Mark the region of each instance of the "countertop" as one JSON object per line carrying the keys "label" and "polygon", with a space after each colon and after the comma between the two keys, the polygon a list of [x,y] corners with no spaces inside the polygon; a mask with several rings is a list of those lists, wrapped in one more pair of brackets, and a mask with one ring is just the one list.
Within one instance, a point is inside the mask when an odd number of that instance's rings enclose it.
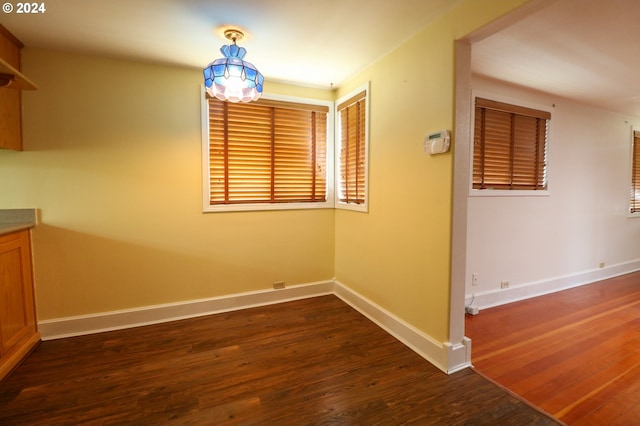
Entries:
{"label": "countertop", "polygon": [[0,236],[3,235],[35,227],[36,223],[36,209],[0,209]]}

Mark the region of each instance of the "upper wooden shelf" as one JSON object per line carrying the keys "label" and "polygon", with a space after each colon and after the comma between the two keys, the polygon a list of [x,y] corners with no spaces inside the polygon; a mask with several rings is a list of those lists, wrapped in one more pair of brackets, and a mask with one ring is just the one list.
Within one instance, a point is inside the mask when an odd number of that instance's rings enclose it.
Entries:
{"label": "upper wooden shelf", "polygon": [[0,58],[0,87],[23,90],[36,90],[37,88],[36,84],[34,83],[18,70],[5,61],[4,59]]}

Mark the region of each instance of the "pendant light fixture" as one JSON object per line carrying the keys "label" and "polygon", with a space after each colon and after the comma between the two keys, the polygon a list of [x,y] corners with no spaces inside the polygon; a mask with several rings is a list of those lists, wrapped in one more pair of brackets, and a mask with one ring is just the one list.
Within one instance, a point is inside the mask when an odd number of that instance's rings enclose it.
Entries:
{"label": "pendant light fixture", "polygon": [[236,41],[242,39],[244,34],[236,29],[229,29],[224,32],[225,37],[233,43],[229,45],[224,45],[220,50],[224,57],[214,60],[204,70],[204,76],[205,88],[209,95],[218,99],[233,102],[250,102],[259,99],[263,90],[264,78],[254,65],[241,59],[246,55],[246,49],[237,46]]}

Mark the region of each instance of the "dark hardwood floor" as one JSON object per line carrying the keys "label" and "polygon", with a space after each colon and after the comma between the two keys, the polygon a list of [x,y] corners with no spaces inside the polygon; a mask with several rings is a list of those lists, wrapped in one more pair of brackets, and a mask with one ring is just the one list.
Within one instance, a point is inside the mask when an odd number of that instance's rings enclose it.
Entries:
{"label": "dark hardwood floor", "polygon": [[558,423],[469,369],[450,375],[443,373],[333,295],[145,327],[44,342],[0,385],[0,424],[5,425],[169,425],[173,424],[214,425],[240,424],[255,425],[390,425],[407,424],[430,425],[550,425]]}
{"label": "dark hardwood floor", "polygon": [[640,271],[604,281],[544,296],[480,311],[479,315],[466,317],[466,335],[472,339],[472,361],[477,371],[494,380],[567,424],[574,425],[640,425]]}

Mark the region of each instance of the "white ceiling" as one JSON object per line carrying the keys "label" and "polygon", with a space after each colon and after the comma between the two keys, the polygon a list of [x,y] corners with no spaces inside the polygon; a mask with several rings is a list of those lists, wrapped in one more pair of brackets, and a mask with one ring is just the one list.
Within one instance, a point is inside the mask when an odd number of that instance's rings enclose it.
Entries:
{"label": "white ceiling", "polygon": [[211,61],[222,56],[218,48],[228,43],[219,27],[234,26],[246,31],[246,37],[237,43],[248,50],[245,59],[254,64],[267,79],[328,88],[333,82],[337,87],[345,80],[391,51],[425,27],[430,21],[446,12],[461,0],[321,0],[312,2],[308,0],[48,0],[45,14],[27,15],[0,13],[0,22],[27,46],[68,50],[182,65],[202,69]]}
{"label": "white ceiling", "polygon": [[[51,0],[44,2],[47,12],[40,14],[0,13],[0,22],[27,46],[65,50],[179,65],[201,69],[214,59],[220,57],[219,47],[227,42],[221,35],[221,27],[232,25],[245,30],[249,35],[237,43],[247,49],[246,60],[253,63],[268,79],[320,87],[336,86],[403,43],[434,19],[456,5],[461,0],[322,0],[315,2],[296,0]],[[638,45],[640,41],[640,0],[536,0],[545,6],[511,26],[473,45],[472,64],[474,72],[634,116],[640,116],[640,82]]]}
{"label": "white ceiling", "polygon": [[474,72],[511,83],[521,85],[609,110],[640,117],[640,0],[558,0],[545,3],[545,7],[503,30],[472,45],[472,67]]}

